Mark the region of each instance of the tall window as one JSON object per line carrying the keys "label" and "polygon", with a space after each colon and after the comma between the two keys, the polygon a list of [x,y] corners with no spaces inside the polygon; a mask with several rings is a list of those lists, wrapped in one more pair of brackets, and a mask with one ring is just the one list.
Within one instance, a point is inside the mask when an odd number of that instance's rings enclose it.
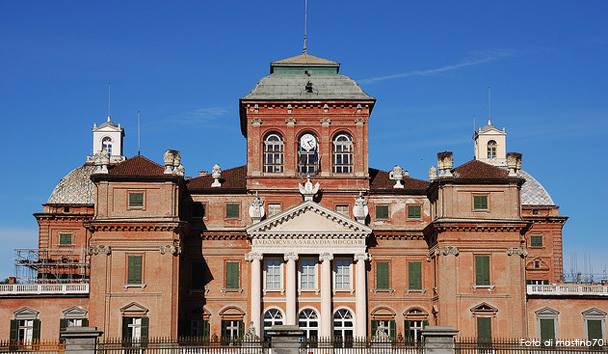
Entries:
{"label": "tall window", "polygon": [[244,324],[242,320],[221,320],[221,329],[222,337],[221,339],[222,343],[232,343],[236,341],[241,338],[244,333]]}
{"label": "tall window", "polygon": [[372,337],[376,336],[378,329],[388,336],[391,340],[395,340],[396,336],[396,324],[395,320],[371,320],[371,331]]}
{"label": "tall window", "polygon": [[266,136],[264,140],[264,164],[263,171],[266,173],[283,173],[283,154],[284,146],[282,138],[277,134],[272,133]]}
{"label": "tall window", "polygon": [[269,309],[264,313],[263,320],[263,326],[264,332],[269,331],[272,326],[277,325],[282,325],[283,323],[283,317],[281,312],[277,309]]}
{"label": "tall window", "polygon": [[339,134],[334,138],[333,145],[333,167],[334,173],[352,173],[353,155],[353,147],[352,140],[350,136],[346,134]]}
{"label": "tall window", "polygon": [[480,286],[490,286],[490,255],[476,255],[475,258],[475,285]]}
{"label": "tall window", "polygon": [[389,262],[385,261],[377,261],[376,264],[376,289],[381,290],[389,290]]}
{"label": "tall window", "polygon": [[593,308],[582,312],[585,323],[585,328],[588,340],[592,341],[596,341],[595,344],[599,345],[597,341],[604,338],[606,312],[600,310],[596,308]]}
{"label": "tall window", "polygon": [[417,261],[408,262],[408,290],[422,290],[422,280],[421,278],[422,274],[421,267],[423,262]]}
{"label": "tall window", "polygon": [[319,160],[317,138],[313,135],[308,133],[303,135],[298,142],[298,170],[300,174],[304,176],[311,175],[316,175],[319,170]]}
{"label": "tall window", "polygon": [[123,317],[123,326],[122,331],[123,335],[123,339],[127,341],[142,341],[148,338],[148,324],[149,322],[147,317]]}
{"label": "tall window", "polygon": [[350,277],[350,270],[351,260],[347,258],[336,258],[334,262],[335,266],[335,290],[351,290]]}
{"label": "tall window", "polygon": [[546,307],[536,312],[538,329],[538,333],[542,343],[548,340],[554,341],[556,337],[556,325],[559,313],[559,312],[550,308]]}
{"label": "tall window", "polygon": [[492,140],[490,140],[487,144],[487,158],[490,159],[495,159],[497,154],[497,145],[496,141]]}
{"label": "tall window", "polygon": [[406,336],[406,343],[417,343],[421,341],[422,337],[422,331],[426,325],[428,327],[428,320],[409,320],[405,319],[404,325]]}
{"label": "tall window", "polygon": [[102,140],[102,151],[106,151],[109,155],[112,155],[112,139],[109,137],[104,137]]}
{"label": "tall window", "polygon": [[488,343],[492,341],[491,317],[476,317],[477,327],[477,341],[480,343]]}
{"label": "tall window", "polygon": [[139,255],[128,255],[127,258],[127,267],[128,265],[127,274],[127,284],[142,284],[142,270],[143,256]]}
{"label": "tall window", "polygon": [[239,272],[239,262],[235,261],[229,261],[225,263],[225,288],[231,290],[240,289]]}
{"label": "tall window", "polygon": [[316,312],[312,309],[305,309],[300,312],[298,318],[298,324],[301,330],[303,330],[305,335],[307,339],[318,337],[318,331],[319,325],[318,316]]}
{"label": "tall window", "polygon": [[316,259],[310,258],[302,258],[299,263],[300,263],[300,290],[312,290],[316,289],[316,266],[317,262]]}
{"label": "tall window", "polygon": [[353,331],[354,323],[352,314],[349,310],[345,309],[340,309],[334,313],[333,319],[334,337],[343,339],[352,338],[354,333]]}
{"label": "tall window", "polygon": [[40,340],[40,333],[41,321],[37,319],[38,313],[37,311],[27,308],[22,308],[14,313],[14,318],[10,322],[10,338],[11,342],[17,342],[23,344],[31,344],[32,341]]}
{"label": "tall window", "polygon": [[282,290],[281,275],[281,265],[282,263],[280,259],[276,258],[267,258],[269,259],[264,259],[265,281],[266,290]]}

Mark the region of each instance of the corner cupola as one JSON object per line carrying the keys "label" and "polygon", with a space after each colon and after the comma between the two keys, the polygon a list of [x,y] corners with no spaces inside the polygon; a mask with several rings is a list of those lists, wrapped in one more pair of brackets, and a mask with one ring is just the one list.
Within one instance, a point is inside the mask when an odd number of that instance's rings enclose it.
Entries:
{"label": "corner cupola", "polygon": [[502,130],[495,127],[489,119],[487,124],[483,127],[475,131],[473,136],[474,142],[474,153],[475,159],[495,166],[506,166],[507,163],[506,158],[506,130],[503,128]]}
{"label": "corner cupola", "polygon": [[125,160],[125,157],[123,153],[123,146],[124,130],[120,124],[113,122],[111,117],[109,114],[105,123],[98,126],[94,123],[92,130],[93,134],[93,148],[92,155],[88,157],[87,161],[93,161],[95,155],[105,151],[109,154],[111,164]]}

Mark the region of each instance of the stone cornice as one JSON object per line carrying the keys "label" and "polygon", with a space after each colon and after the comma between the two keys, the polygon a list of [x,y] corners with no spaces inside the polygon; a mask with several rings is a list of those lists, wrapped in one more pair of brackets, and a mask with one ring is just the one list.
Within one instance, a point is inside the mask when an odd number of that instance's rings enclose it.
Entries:
{"label": "stone cornice", "polygon": [[166,221],[149,221],[151,222],[139,221],[128,222],[122,221],[93,221],[85,223],[85,225],[91,232],[106,231],[144,231],[161,232],[165,231],[170,232],[177,232],[181,231],[185,223],[184,222]]}
{"label": "stone cornice", "polygon": [[201,238],[205,240],[247,240],[248,238],[244,231],[212,231],[206,230],[201,233]]}
{"label": "stone cornice", "polygon": [[471,220],[439,219],[432,222],[425,228],[424,233],[426,235],[436,232],[456,231],[457,232],[521,232],[527,229],[530,225],[530,223],[526,221],[508,220]]}
{"label": "stone cornice", "polygon": [[56,220],[87,221],[92,219],[94,215],[93,213],[87,214],[74,214],[52,213],[35,213],[34,216],[39,222],[43,220]]}
{"label": "stone cornice", "polygon": [[526,221],[534,223],[546,223],[559,224],[563,224],[568,220],[568,216],[547,216],[530,215],[526,215],[521,217]]}
{"label": "stone cornice", "polygon": [[424,240],[424,235],[422,230],[418,231],[414,231],[386,230],[374,230],[373,235],[376,239],[381,240]]}

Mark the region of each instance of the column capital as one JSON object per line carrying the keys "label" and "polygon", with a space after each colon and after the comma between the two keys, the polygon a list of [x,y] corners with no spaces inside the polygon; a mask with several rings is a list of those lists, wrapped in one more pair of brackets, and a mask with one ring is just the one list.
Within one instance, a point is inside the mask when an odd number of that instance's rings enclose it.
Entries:
{"label": "column capital", "polygon": [[245,260],[247,261],[262,260],[264,255],[258,252],[250,252],[245,255]]}
{"label": "column capital", "polygon": [[354,255],[354,260],[358,262],[361,261],[366,262],[364,261],[371,260],[371,256],[367,253],[359,253]]}
{"label": "column capital", "polygon": [[284,255],[284,260],[287,261],[292,261],[290,260],[297,261],[298,259],[298,254],[294,252],[289,252],[285,254]]}
{"label": "column capital", "polygon": [[323,262],[326,261],[332,261],[334,257],[332,256],[334,255],[328,252],[324,252],[319,255],[319,260]]}

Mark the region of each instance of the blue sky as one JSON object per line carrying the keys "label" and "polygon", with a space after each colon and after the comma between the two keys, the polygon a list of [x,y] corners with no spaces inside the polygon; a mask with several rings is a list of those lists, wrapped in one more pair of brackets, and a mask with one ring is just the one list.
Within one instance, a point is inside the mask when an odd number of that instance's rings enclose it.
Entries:
{"label": "blue sky", "polygon": [[[605,22],[607,1],[354,1],[309,1],[309,53],[341,62],[341,72],[361,81],[363,88],[378,99],[370,124],[370,165],[387,169],[398,163],[416,177],[425,178],[438,150],[453,150],[458,164],[472,158],[472,128],[487,119],[486,87],[492,86],[492,121],[508,130],[508,150],[524,153],[524,167],[545,185],[565,215],[571,216],[564,230],[565,262],[575,253],[580,271],[586,271],[582,261],[588,256],[596,272],[603,270],[608,241],[603,222],[607,188],[606,139],[608,135],[608,28]],[[37,236],[34,212],[39,211],[61,176],[82,163],[91,149],[91,125],[103,121],[107,111],[106,81],[112,81],[112,116],[126,128],[126,155],[136,154],[136,111],[142,110],[142,153],[158,161],[167,147],[180,150],[189,175],[218,162],[225,168],[245,163],[245,145],[239,129],[238,102],[268,70],[270,61],[300,53],[302,43],[303,1],[264,1],[105,1],[101,2],[55,1],[0,1],[0,114],[3,124],[3,190],[0,194],[0,277],[13,272],[12,248],[36,246]]]}

